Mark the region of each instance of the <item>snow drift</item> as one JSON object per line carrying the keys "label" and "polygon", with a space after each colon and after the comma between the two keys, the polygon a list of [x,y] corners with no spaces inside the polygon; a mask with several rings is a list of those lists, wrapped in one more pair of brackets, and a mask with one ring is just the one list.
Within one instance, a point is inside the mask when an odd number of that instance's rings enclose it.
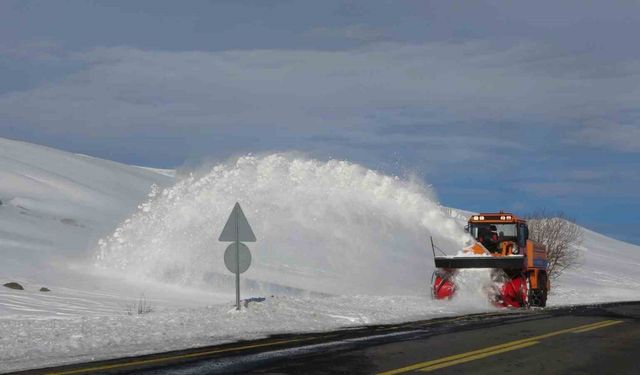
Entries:
{"label": "snow drift", "polygon": [[442,210],[430,189],[419,183],[388,176],[345,161],[320,162],[286,154],[277,154],[262,157],[244,156],[234,162],[218,165],[200,177],[192,176],[163,191],[154,191],[150,200],[141,205],[139,212],[123,223],[112,236],[100,241],[97,263],[100,267],[120,270],[127,275],[141,276],[168,283],[187,284],[205,288],[229,290],[229,273],[221,262],[226,244],[216,241],[235,202],[240,202],[258,238],[258,242],[250,245],[253,256],[253,265],[244,275],[245,287],[282,292],[300,290],[334,294],[403,294],[424,295],[432,269],[431,251],[428,245],[431,234],[445,248],[460,249],[468,239],[461,226]]}

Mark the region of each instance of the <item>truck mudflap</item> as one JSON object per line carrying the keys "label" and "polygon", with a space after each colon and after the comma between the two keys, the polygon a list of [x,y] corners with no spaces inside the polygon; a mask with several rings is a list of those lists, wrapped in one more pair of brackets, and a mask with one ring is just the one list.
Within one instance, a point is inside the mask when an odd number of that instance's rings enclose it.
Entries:
{"label": "truck mudflap", "polygon": [[505,269],[522,269],[526,267],[524,255],[519,255],[515,256],[496,257],[490,256],[435,256],[435,265],[437,268],[452,269],[484,268]]}

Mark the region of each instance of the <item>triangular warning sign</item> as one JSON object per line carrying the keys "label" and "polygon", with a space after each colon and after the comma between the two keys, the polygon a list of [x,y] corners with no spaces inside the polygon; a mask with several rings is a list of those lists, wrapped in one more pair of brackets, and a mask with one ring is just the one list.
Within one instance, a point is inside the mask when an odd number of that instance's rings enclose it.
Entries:
{"label": "triangular warning sign", "polygon": [[219,238],[219,241],[228,242],[238,241],[249,242],[255,242],[256,238],[239,204],[240,203],[236,203],[230,216]]}

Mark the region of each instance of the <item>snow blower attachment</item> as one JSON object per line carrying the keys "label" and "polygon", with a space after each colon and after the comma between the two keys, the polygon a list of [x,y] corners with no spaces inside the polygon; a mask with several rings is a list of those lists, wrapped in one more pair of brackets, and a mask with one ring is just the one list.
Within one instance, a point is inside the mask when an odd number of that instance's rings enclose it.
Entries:
{"label": "snow blower attachment", "polygon": [[[547,274],[547,251],[545,247],[528,239],[528,227],[525,221],[510,213],[499,212],[474,215],[470,217],[466,228],[475,240],[475,244],[463,250],[463,255],[451,256],[447,255],[432,243],[436,269],[432,277],[432,296],[436,299],[448,299],[454,296],[456,291],[455,279],[460,269],[490,269],[494,284],[489,293],[489,298],[495,305],[507,307],[545,307],[550,284]],[[436,256],[435,249],[446,255]]]}

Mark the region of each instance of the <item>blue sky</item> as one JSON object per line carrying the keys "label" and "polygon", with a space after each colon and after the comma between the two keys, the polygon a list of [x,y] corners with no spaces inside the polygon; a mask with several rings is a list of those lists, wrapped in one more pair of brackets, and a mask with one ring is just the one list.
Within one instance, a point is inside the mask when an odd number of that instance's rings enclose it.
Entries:
{"label": "blue sky", "polygon": [[387,1],[5,1],[0,1],[0,135],[124,162],[160,167],[185,166],[245,153],[298,150],[315,157],[348,159],[388,173],[416,175],[435,187],[442,204],[473,210],[501,209],[526,212],[541,208],[564,211],[581,224],[614,237],[640,244],[640,67],[637,37],[640,33],[640,4],[635,2]]}

